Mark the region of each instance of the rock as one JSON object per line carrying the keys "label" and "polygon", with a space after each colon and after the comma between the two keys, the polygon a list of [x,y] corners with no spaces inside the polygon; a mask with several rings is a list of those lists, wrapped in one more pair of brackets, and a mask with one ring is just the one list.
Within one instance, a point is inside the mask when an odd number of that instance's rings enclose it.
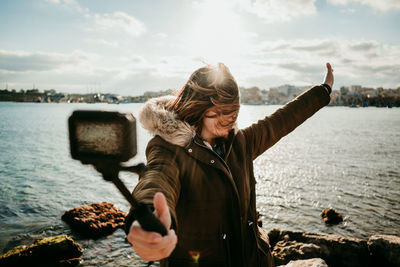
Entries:
{"label": "rock", "polygon": [[343,221],[343,219],[342,215],[333,209],[325,209],[321,212],[321,216],[326,224],[338,224]]}
{"label": "rock", "polygon": [[261,215],[259,211],[256,211],[257,221],[257,225],[260,227],[262,227],[263,221],[262,223]]}
{"label": "rock", "polygon": [[26,246],[18,246],[4,254],[0,256],[0,265],[3,266],[77,266],[82,259],[79,258],[82,254],[83,249],[79,244],[75,242],[68,235],[57,235],[59,236],[48,237],[35,241],[32,245]]}
{"label": "rock", "polygon": [[[307,257],[316,257],[324,259],[327,264],[331,267],[347,267],[370,266],[370,258],[366,239],[349,238],[341,236],[335,235],[313,233],[309,233],[298,231],[279,231],[277,228],[268,233],[272,247],[273,241],[278,240],[272,251],[274,258],[282,264],[286,264],[294,258],[290,258],[296,250],[300,256],[302,250],[302,259]],[[285,241],[293,252],[285,254],[279,253],[282,249],[283,242],[279,244],[280,241]],[[315,246],[306,246],[303,244],[314,244]],[[295,243],[291,243],[288,241],[297,241],[297,246]],[[317,247],[319,247],[319,253],[317,248]]]}
{"label": "rock", "polygon": [[328,267],[328,266],[323,259],[319,258],[311,258],[313,259],[291,261],[286,265],[282,265],[277,267]]}
{"label": "rock", "polygon": [[268,235],[270,243],[271,248],[273,248],[275,245],[279,240],[281,232],[280,229],[272,228],[274,229],[271,229],[268,233]]}
{"label": "rock", "polygon": [[277,243],[272,252],[274,259],[276,265],[285,264],[292,260],[304,259],[308,259],[318,257],[320,257],[321,253],[321,248],[314,244],[307,244],[295,241],[287,241],[283,240],[278,242]]}
{"label": "rock", "polygon": [[376,266],[388,266],[393,266],[400,267],[400,237],[396,236],[388,235],[374,235],[369,238],[368,243],[368,247],[372,255],[372,259]]}
{"label": "rock", "polygon": [[117,228],[123,228],[124,224],[125,218],[127,214],[123,212],[116,209],[112,203],[103,202],[101,203],[93,203],[85,206],[81,206],[70,210],[64,213],[62,219],[69,224],[71,228],[82,234],[93,237],[96,237],[113,233]]}

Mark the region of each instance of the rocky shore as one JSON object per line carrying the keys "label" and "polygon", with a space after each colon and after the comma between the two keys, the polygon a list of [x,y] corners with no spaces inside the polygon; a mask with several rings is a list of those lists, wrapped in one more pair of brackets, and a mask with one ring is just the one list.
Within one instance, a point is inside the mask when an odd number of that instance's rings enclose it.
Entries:
{"label": "rocky shore", "polygon": [[18,246],[0,256],[0,266],[52,266],[77,266],[81,261],[80,255],[82,255],[83,249],[79,244],[75,242],[68,235],[58,235],[60,236],[48,237],[38,240],[28,246]]}
{"label": "rocky shore", "polygon": [[[272,253],[276,266],[284,266],[288,267],[293,266],[303,267],[307,266],[352,267],[373,267],[377,266],[394,267],[400,267],[400,237],[389,235],[373,235],[367,240],[365,239],[353,238],[336,235],[317,233],[310,233],[298,231],[282,231],[278,229],[273,229],[268,234],[270,240]],[[297,266],[293,261],[307,259],[321,259],[327,265],[320,265],[322,261],[316,261],[310,265],[312,261],[299,262]]]}
{"label": "rocky shore", "polygon": [[88,205],[77,207],[73,209],[66,211],[62,217],[62,220],[69,224],[70,227],[81,234],[90,237],[98,237],[110,234],[114,232],[118,228],[123,228],[125,219],[127,215],[125,212],[120,211],[116,209],[112,203],[104,202],[99,203],[93,203]]}
{"label": "rocky shore", "polygon": [[[372,267],[378,266],[393,267],[400,267],[400,237],[389,235],[374,235],[366,239],[353,238],[329,234],[273,229],[268,232],[272,253],[276,266],[283,267]],[[83,251],[82,247],[68,236],[60,235],[36,240],[33,244],[26,246],[18,246],[0,256],[0,266],[26,266],[30,265],[51,266],[72,266],[79,265]],[[125,213],[116,209],[112,203],[102,202],[79,207],[66,211],[62,219],[68,223],[72,230],[88,238],[96,238],[110,234],[118,228],[124,226]],[[332,222],[333,218],[341,218],[340,214],[325,210],[320,214],[324,218],[328,215],[329,219],[323,219],[325,223]],[[333,222],[341,221],[337,219]],[[259,226],[263,222],[259,221]]]}

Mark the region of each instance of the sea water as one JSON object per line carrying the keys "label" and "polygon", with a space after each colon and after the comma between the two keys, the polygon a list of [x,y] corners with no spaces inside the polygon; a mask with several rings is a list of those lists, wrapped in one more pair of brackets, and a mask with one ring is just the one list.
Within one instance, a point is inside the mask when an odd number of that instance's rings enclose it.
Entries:
{"label": "sea water", "polygon": [[[374,233],[400,235],[400,108],[374,108],[325,107],[255,160],[255,174],[257,181],[257,205],[266,231],[275,228],[337,234],[352,237],[367,238]],[[114,203],[117,208],[126,212],[130,207],[113,185],[107,182],[91,167],[70,158],[67,121],[73,110],[114,110],[131,113],[136,116],[142,104],[56,104],[0,102],[0,251],[4,252],[16,245],[28,244],[37,238],[59,234],[69,234],[85,248],[82,266],[134,266],[143,264],[126,241],[124,232],[120,229],[113,234],[99,239],[84,238],[73,232],[61,219],[62,214],[69,209],[94,202],[108,201]],[[239,129],[245,127],[274,112],[280,106],[254,106],[242,105],[238,120]],[[333,208],[344,215],[344,222],[335,226],[325,226],[319,214],[323,208]],[[138,155],[128,163],[133,164],[145,161],[144,149],[151,136],[138,125]],[[120,173],[121,178],[131,190],[137,182],[137,175],[129,173]]]}

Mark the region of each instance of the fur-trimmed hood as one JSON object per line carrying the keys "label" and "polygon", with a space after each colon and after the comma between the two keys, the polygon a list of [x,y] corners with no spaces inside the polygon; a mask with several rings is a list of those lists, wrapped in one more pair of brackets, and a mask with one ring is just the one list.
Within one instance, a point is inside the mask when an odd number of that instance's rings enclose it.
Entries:
{"label": "fur-trimmed hood", "polygon": [[165,107],[167,103],[174,100],[176,96],[161,96],[163,97],[153,98],[146,102],[139,112],[138,118],[144,129],[146,129],[150,134],[154,135],[158,135],[167,141],[171,143],[179,146],[184,147],[189,144],[192,139],[196,133],[195,128],[187,123],[178,119],[176,114],[172,111],[167,110]]}

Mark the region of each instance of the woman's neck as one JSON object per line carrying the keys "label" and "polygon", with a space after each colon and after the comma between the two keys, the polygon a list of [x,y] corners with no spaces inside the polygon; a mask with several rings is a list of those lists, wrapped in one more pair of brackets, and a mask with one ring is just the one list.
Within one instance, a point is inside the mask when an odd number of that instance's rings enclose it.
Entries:
{"label": "woman's neck", "polygon": [[215,136],[214,136],[210,133],[206,131],[202,130],[200,134],[201,139],[207,142],[212,146],[215,144]]}

